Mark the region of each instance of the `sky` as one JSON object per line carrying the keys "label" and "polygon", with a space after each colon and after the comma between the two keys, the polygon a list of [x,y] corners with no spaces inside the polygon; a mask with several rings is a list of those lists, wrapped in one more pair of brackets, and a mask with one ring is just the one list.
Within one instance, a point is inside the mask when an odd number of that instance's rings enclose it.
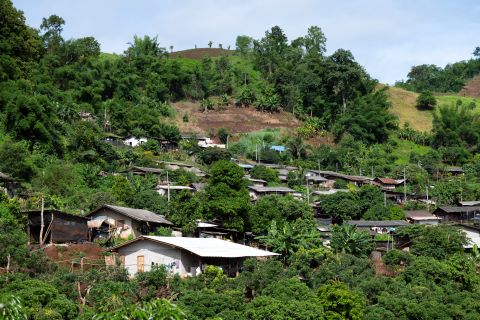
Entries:
{"label": "sky", "polygon": [[474,0],[327,0],[155,0],[13,0],[14,6],[23,11],[28,25],[38,28],[43,18],[53,14],[61,16],[66,22],[63,33],[65,39],[93,36],[99,41],[103,52],[122,53],[135,36],[157,36],[161,46],[169,48],[172,44],[174,51],[206,46],[210,40],[217,46],[234,48],[236,35],[247,35],[257,39],[261,39],[267,30],[276,25],[280,26],[290,40],[305,35],[309,26],[315,25],[321,28],[327,37],[327,54],[331,53],[340,48],[351,50],[357,61],[375,78],[383,83],[394,84],[395,81],[405,79],[412,65],[435,64],[442,67],[449,63],[471,58],[474,48],[480,45],[480,1]]}

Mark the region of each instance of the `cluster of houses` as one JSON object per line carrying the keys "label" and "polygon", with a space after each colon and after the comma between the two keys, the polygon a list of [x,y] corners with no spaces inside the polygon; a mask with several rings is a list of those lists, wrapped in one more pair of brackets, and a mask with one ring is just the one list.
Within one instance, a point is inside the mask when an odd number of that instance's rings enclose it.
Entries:
{"label": "cluster of houses", "polygon": [[[225,229],[217,224],[198,221],[196,230],[192,237],[182,237],[182,233],[169,221],[163,216],[147,210],[130,208],[111,205],[102,205],[84,216],[78,216],[56,210],[38,210],[25,212],[28,219],[27,230],[29,244],[57,244],[90,242],[98,240],[121,239],[126,241],[107,250],[117,255],[122,265],[126,268],[130,275],[134,276],[137,272],[148,271],[155,265],[164,265],[171,271],[182,276],[195,276],[202,272],[207,265],[214,265],[223,269],[225,274],[233,276],[240,270],[243,260],[250,257],[266,257],[279,255],[278,254],[223,239],[239,234],[234,230]],[[158,227],[172,228],[172,236],[168,237],[150,236]]]}
{"label": "cluster of houses", "polygon": [[[167,139],[161,138],[144,137],[130,136],[123,138],[117,135],[110,133],[106,133],[103,139],[104,142],[114,145],[118,147],[122,146],[126,146],[134,148],[141,146],[146,143],[150,140],[153,140],[160,144],[161,150],[165,152],[170,151],[177,151],[179,146],[178,142]],[[217,143],[211,138],[205,136],[199,135],[184,135],[180,138],[184,141],[196,141],[197,145],[201,148],[206,148],[215,147],[225,149],[227,145]]]}

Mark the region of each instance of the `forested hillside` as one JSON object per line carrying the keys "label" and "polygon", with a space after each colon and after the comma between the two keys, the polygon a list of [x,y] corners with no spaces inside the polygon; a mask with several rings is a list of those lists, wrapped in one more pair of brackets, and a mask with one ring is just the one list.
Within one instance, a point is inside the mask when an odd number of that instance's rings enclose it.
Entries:
{"label": "forested hillside", "polygon": [[[62,32],[67,21],[55,14],[44,18],[40,26],[27,26],[24,15],[8,0],[0,0],[0,319],[222,319],[226,320],[303,319],[479,319],[480,256],[471,234],[477,232],[480,192],[480,118],[476,99],[453,94],[480,71],[477,49],[473,59],[442,68],[427,66],[413,67],[408,80],[393,87],[383,86],[373,79],[346,48],[327,54],[327,40],[320,27],[310,26],[303,37],[289,40],[279,26],[270,27],[260,39],[237,35],[235,48],[201,48],[175,52],[162,47],[155,36],[132,36],[124,53],[106,54],[95,37],[65,39]],[[182,254],[155,260],[161,250],[150,257],[145,239],[159,245],[162,236],[193,242],[196,248],[169,245],[166,251]],[[211,246],[200,247],[198,239],[204,237],[244,246],[236,252],[210,255]],[[130,245],[141,246],[142,254],[131,263],[118,249]],[[236,256],[253,246],[265,255]],[[432,226],[416,224],[418,214]],[[208,261],[186,267],[185,260]]]}

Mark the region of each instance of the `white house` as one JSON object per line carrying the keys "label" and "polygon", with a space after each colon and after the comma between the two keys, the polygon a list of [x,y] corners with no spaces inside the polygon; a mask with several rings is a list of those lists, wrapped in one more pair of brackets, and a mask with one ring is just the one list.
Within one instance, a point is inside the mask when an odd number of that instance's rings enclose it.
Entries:
{"label": "white house", "polygon": [[136,138],[138,137],[129,137],[124,140],[124,144],[131,147],[136,147],[143,144],[147,142],[148,139],[144,137]]}
{"label": "white house", "polygon": [[207,265],[213,265],[222,268],[227,275],[235,275],[239,270],[244,259],[250,257],[260,257],[277,256],[278,254],[223,240],[214,238],[165,237],[151,236],[141,236],[133,240],[119,245],[110,250],[118,254],[122,263],[125,267],[130,275],[134,276],[137,272],[150,271],[153,265],[164,265],[173,273],[182,276],[195,276],[203,271]]}

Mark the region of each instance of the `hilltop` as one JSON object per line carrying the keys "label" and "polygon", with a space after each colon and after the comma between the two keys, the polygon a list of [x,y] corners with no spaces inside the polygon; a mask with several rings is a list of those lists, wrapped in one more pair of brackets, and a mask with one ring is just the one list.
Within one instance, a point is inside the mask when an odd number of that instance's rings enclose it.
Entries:
{"label": "hilltop", "polygon": [[180,51],[176,51],[169,54],[169,58],[185,58],[199,60],[206,56],[213,58],[223,56],[229,56],[233,55],[235,51],[231,50],[216,48],[196,48],[190,49]]}

